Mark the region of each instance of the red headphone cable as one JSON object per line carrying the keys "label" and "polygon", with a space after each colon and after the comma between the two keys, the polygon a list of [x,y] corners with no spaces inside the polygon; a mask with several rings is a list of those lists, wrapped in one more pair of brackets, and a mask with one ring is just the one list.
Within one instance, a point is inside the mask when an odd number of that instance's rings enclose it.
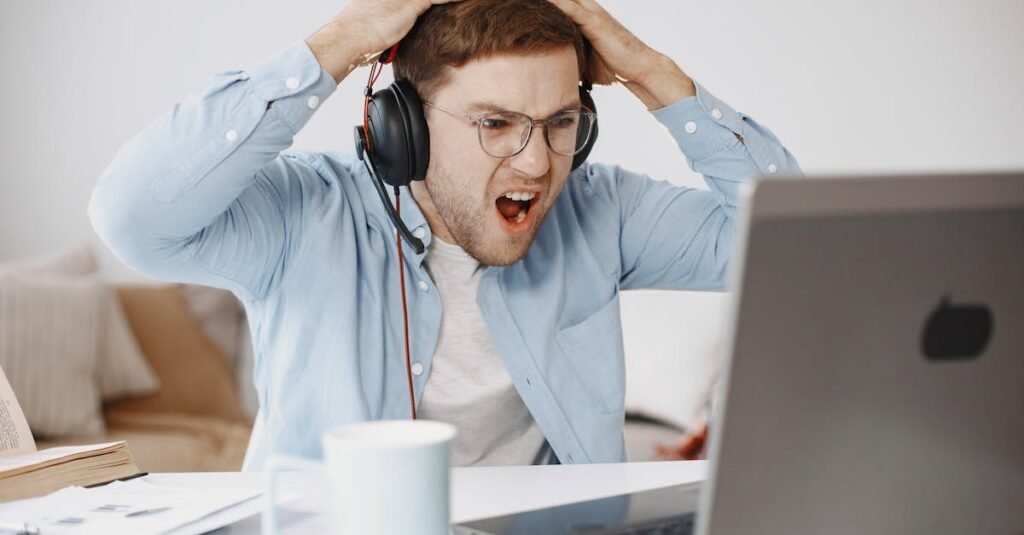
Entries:
{"label": "red headphone cable", "polygon": [[[411,368],[411,354],[409,338],[409,325],[404,270],[404,260],[401,237],[401,233],[396,228],[396,243],[402,303],[404,341],[405,358],[411,414],[413,420],[417,419],[414,389]],[[371,66],[368,82],[364,90],[364,103],[363,126],[365,137],[366,151],[372,155],[372,144],[369,125],[369,106],[372,99],[372,89],[385,64],[390,63],[397,53],[398,46],[396,45],[383,54],[380,59]],[[397,216],[401,218],[400,205],[400,189],[395,186],[394,191]]]}
{"label": "red headphone cable", "polygon": [[[402,249],[401,234],[396,229],[396,241],[398,253],[398,262],[402,302],[404,337],[407,376],[411,413],[413,421],[417,419],[416,409],[410,361],[411,362],[409,338],[409,326],[405,285],[403,252]],[[394,189],[396,205],[396,211],[400,218],[400,200],[399,187]]]}

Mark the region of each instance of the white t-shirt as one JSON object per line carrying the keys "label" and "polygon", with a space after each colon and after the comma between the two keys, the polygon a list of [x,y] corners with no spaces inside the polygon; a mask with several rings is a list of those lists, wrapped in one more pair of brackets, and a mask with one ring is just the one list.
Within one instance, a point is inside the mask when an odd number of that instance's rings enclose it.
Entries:
{"label": "white t-shirt", "polygon": [[435,236],[429,247],[426,264],[439,292],[442,312],[439,337],[428,378],[417,411],[418,418],[441,421],[455,425],[459,431],[454,443],[453,466],[484,465],[525,465],[538,463],[546,456],[544,436],[516,390],[494,344],[477,302],[477,294],[482,266],[458,246],[446,243]]}

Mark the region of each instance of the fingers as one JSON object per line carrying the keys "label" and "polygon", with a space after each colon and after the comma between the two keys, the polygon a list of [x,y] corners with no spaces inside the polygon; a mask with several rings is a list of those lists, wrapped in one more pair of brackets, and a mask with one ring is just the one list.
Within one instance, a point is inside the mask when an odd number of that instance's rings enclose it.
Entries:
{"label": "fingers", "polygon": [[585,16],[595,14],[605,14],[606,12],[595,0],[548,0],[568,13],[571,10],[580,15]]}
{"label": "fingers", "polygon": [[679,438],[677,444],[673,445],[666,445],[662,443],[655,444],[656,456],[660,458],[674,460],[694,460],[700,458],[705,455],[707,439],[707,426],[703,425],[695,430],[686,433]]}
{"label": "fingers", "polygon": [[658,442],[655,446],[655,458],[665,460],[685,460],[680,454],[677,446],[668,446]]}
{"label": "fingers", "polygon": [[581,26],[585,25],[590,14],[577,0],[549,0],[549,2],[553,4],[569,16],[576,24]]}
{"label": "fingers", "polygon": [[593,40],[606,30],[618,26],[617,22],[598,4],[593,0],[548,0],[569,16],[580,28],[588,38]]}
{"label": "fingers", "polygon": [[600,13],[606,13],[603,7],[595,0],[575,0],[580,6],[587,10],[591,12]]}

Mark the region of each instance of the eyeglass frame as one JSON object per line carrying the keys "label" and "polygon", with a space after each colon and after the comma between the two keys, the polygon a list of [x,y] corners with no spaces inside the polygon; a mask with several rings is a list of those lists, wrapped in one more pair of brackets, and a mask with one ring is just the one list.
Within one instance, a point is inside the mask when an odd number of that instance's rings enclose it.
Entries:
{"label": "eyeglass frame", "polygon": [[[545,142],[550,149],[557,154],[564,156],[574,156],[580,153],[586,146],[587,142],[593,134],[593,125],[596,124],[597,113],[581,105],[579,109],[572,109],[562,110],[544,119],[535,119],[526,114],[509,110],[495,110],[474,115],[462,113],[447,109],[427,101],[423,101],[423,105],[433,108],[446,113],[453,117],[472,123],[476,123],[478,138],[478,144],[483,152],[494,158],[511,158],[521,153],[528,146],[535,125],[543,125]],[[498,156],[491,153],[484,148],[482,125],[480,119],[499,113],[510,113],[526,117],[529,121],[527,134],[520,148],[508,156]],[[582,145],[576,147],[572,154],[564,154],[554,149],[549,138],[548,122],[558,115],[566,112],[579,112],[581,116],[585,115],[590,118],[592,122],[590,130],[587,134],[587,138]]]}

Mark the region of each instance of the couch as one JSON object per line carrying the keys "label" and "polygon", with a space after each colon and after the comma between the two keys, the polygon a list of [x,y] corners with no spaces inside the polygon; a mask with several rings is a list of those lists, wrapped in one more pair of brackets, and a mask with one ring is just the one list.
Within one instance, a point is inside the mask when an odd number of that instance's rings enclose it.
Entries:
{"label": "couch", "polygon": [[246,336],[242,310],[230,292],[186,285],[112,285],[98,276],[97,263],[90,246],[84,245],[42,257],[0,263],[0,362],[34,434],[38,448],[125,439],[140,469],[147,471],[226,471],[240,469],[248,440],[254,408],[246,405],[247,389],[239,387],[235,357],[237,342]]}
{"label": "couch", "polygon": [[140,470],[151,472],[184,471],[235,471],[241,468],[251,429],[251,418],[242,405],[228,357],[203,330],[201,324],[190,314],[185,285],[163,286],[117,286],[116,292],[142,352],[159,380],[159,389],[150,394],[103,404],[102,413],[106,430],[102,435],[62,437],[37,441],[38,448],[78,443],[126,440]]}

